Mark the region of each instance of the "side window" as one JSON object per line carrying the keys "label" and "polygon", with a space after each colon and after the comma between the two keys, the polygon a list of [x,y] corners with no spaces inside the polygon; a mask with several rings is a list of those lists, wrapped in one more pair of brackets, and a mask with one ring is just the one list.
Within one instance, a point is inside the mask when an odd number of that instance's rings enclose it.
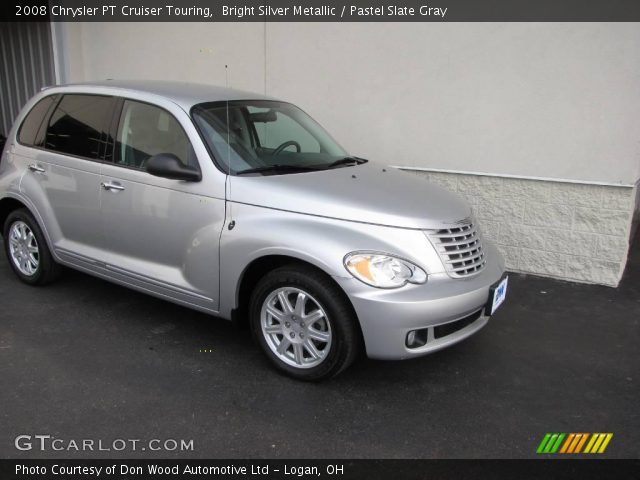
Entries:
{"label": "side window", "polygon": [[144,103],[126,100],[123,105],[119,123],[116,141],[115,163],[132,168],[144,169],[147,160],[156,154],[165,153],[174,154],[184,165],[198,166],[192,146],[184,130],[175,118],[167,111],[159,107]]}
{"label": "side window", "polygon": [[112,97],[92,95],[70,94],[63,97],[51,117],[46,135],[46,148],[59,152],[94,159],[99,158],[102,145],[107,139],[106,129],[112,105]]}
{"label": "side window", "polygon": [[254,122],[255,129],[261,146],[266,148],[273,149],[288,141],[295,139],[300,146],[302,152],[320,152],[320,145],[316,139],[296,121],[287,115],[280,111],[273,112],[268,109],[249,106],[248,108],[250,115],[257,114],[262,114],[266,116],[270,114],[276,117],[263,122]]}
{"label": "side window", "polygon": [[43,143],[44,134],[38,135],[39,131],[47,113],[53,104],[56,98],[53,94],[40,100],[29,112],[22,123],[19,130],[18,136],[18,140],[21,144],[29,146],[42,146],[44,142]]}

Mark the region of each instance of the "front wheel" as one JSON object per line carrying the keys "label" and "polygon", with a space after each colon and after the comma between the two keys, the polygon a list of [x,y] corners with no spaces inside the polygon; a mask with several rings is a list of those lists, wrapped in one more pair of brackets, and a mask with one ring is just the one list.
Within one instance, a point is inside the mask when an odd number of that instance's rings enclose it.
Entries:
{"label": "front wheel", "polygon": [[298,266],[286,266],[274,270],[261,279],[252,294],[250,304],[250,321],[254,338],[274,365],[289,375],[298,379],[313,381],[335,376],[351,364],[356,357],[359,349],[359,336],[355,317],[348,301],[341,290],[323,274],[312,269]]}

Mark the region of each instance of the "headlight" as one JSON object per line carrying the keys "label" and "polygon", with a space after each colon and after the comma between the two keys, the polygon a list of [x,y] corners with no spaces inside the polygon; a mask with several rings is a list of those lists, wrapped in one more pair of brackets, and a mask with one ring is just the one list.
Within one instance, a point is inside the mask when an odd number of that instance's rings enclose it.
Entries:
{"label": "headlight", "polygon": [[379,288],[398,288],[403,286],[407,283],[413,283],[420,284],[425,283],[427,279],[427,275],[424,270],[410,262],[393,256],[381,253],[365,252],[352,252],[345,257],[344,262],[345,268],[356,278],[369,285]]}

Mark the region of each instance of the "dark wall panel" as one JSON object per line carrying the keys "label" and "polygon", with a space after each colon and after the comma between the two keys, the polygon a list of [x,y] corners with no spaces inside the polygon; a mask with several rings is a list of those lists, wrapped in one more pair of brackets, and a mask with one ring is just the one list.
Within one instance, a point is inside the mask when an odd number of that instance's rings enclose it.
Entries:
{"label": "dark wall panel", "polygon": [[53,85],[55,81],[53,54],[51,38],[50,24],[45,22],[37,23],[9,23],[1,22],[0,27],[0,134],[6,135],[18,113],[28,99],[45,86]]}

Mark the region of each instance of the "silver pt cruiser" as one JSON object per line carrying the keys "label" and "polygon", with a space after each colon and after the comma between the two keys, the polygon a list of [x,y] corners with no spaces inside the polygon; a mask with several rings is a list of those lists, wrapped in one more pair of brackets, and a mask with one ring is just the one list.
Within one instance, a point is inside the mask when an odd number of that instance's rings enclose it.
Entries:
{"label": "silver pt cruiser", "polygon": [[371,359],[403,359],[430,353],[456,343],[481,329],[504,299],[507,285],[503,261],[493,245],[483,239],[466,202],[449,192],[409,174],[349,155],[309,116],[294,105],[255,94],[202,85],[161,82],[104,82],[100,84],[71,85],[44,89],[26,105],[7,138],[0,164],[0,217],[6,254],[16,275],[27,284],[42,285],[55,279],[64,265],[188,307],[231,320],[247,320],[258,344],[277,368],[298,379],[316,380],[339,374],[364,350]]}

